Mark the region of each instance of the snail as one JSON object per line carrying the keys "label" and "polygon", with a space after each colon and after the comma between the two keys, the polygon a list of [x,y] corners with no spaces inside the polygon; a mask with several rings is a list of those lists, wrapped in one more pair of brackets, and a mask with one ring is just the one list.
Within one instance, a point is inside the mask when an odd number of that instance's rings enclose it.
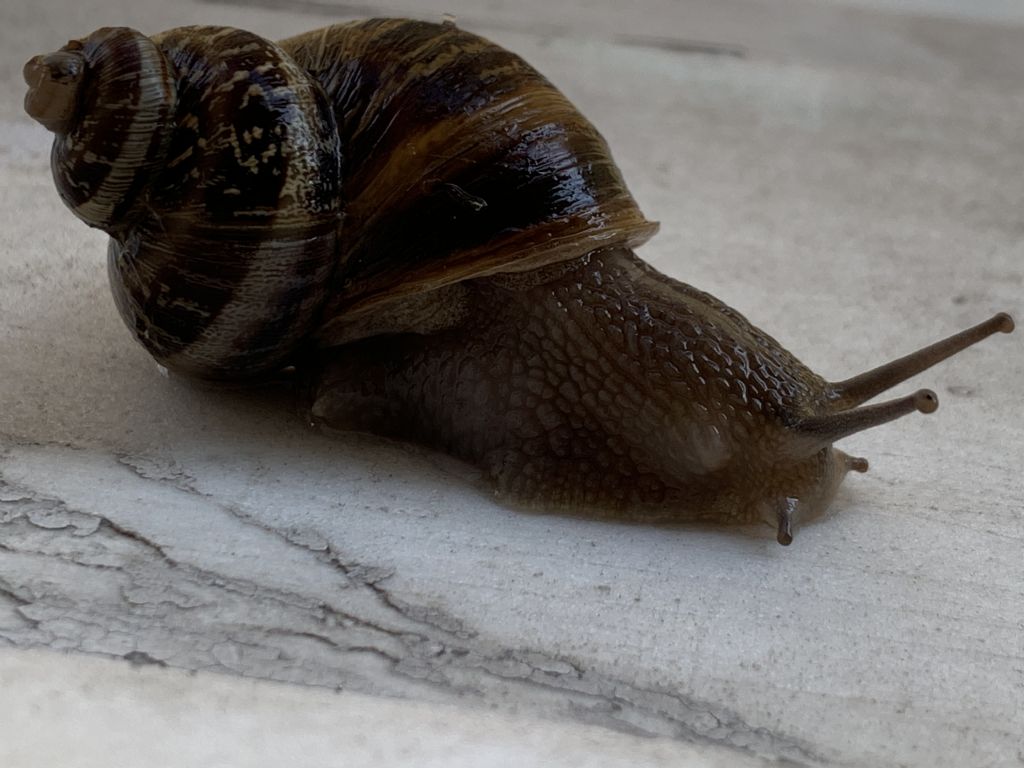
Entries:
{"label": "snail", "polygon": [[938,399],[929,389],[873,406],[864,402],[1014,322],[1004,313],[895,361],[838,383],[819,377],[736,311],[706,293],[661,274],[633,254],[658,228],[641,214],[600,134],[552,84],[515,54],[449,23],[382,19],[340,24],[275,43],[232,27],[185,27],[148,37],[128,28],[105,28],[26,64],[26,112],[55,134],[51,165],[59,195],[77,217],[109,234],[108,269],[116,306],[128,326],[161,366],[206,379],[251,379],[294,368],[308,383],[312,418],[334,427],[424,443],[477,465],[508,502],[550,510],[594,510],[630,519],[769,524],[781,544],[790,544],[797,526],[823,514],[848,471],[866,472],[867,462],[832,447],[841,438],[911,413],[935,411]]}

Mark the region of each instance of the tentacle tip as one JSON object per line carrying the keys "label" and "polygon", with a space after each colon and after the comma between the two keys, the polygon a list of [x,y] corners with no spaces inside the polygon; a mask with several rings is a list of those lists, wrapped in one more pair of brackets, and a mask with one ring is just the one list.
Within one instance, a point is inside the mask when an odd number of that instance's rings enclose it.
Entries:
{"label": "tentacle tip", "polygon": [[847,469],[850,471],[854,471],[860,473],[866,473],[869,468],[869,463],[867,459],[860,457],[848,457],[847,462]]}
{"label": "tentacle tip", "polygon": [[923,389],[916,392],[913,396],[913,404],[916,410],[921,413],[926,414],[934,412],[938,407],[938,398],[934,391],[927,389]]}
{"label": "tentacle tip", "polygon": [[781,506],[779,506],[777,514],[777,540],[780,545],[785,546],[789,546],[793,539],[793,524],[798,502],[795,498],[787,498]]}
{"label": "tentacle tip", "polygon": [[1006,333],[1010,333],[1014,331],[1015,327],[1015,322],[1010,314],[1003,312],[999,312],[993,319],[999,332]]}

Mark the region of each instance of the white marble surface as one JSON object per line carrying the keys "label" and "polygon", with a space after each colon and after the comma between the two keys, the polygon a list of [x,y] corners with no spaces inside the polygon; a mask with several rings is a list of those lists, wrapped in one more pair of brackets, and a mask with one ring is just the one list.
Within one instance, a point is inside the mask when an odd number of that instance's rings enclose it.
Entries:
{"label": "white marble surface", "polygon": [[[849,479],[828,520],[801,530],[792,548],[715,529],[638,527],[517,513],[496,506],[473,485],[473,473],[441,456],[365,438],[329,438],[307,431],[284,390],[215,391],[160,375],[117,318],[105,281],[103,237],[79,224],[59,203],[47,170],[48,135],[20,113],[22,61],[103,24],[130,24],[148,31],[193,22],[229,23],[281,37],[355,12],[330,0],[273,10],[195,1],[4,0],[0,22],[0,646],[68,651],[70,658],[12,650],[0,655],[4,710],[35,700],[55,722],[68,710],[43,706],[78,653],[171,667],[157,673],[85,660],[64,691],[81,705],[142,695],[186,703],[213,689],[224,691],[225,734],[278,723],[246,677],[298,684],[267,695],[283,707],[316,708],[328,689],[340,690],[337,723],[365,705],[378,715],[344,727],[385,744],[396,719],[427,740],[409,753],[382,753],[376,765],[429,764],[446,732],[432,714],[459,728],[464,716],[492,755],[513,755],[526,722],[540,718],[571,747],[548,746],[545,765],[574,765],[573,755],[629,753],[635,734],[667,737],[636,748],[637,764],[678,765],[744,758],[798,765],[1009,766],[1024,762],[1024,415],[1024,333],[997,337],[907,384],[935,388],[941,408],[850,439],[843,445],[872,461],[871,473]],[[921,2],[900,16],[837,0],[652,2],[645,12],[580,0],[574,6],[448,3],[384,4],[384,11],[432,16],[445,6],[465,25],[519,51],[562,86],[604,132],[647,214],[662,221],[662,233],[641,253],[662,269],[720,296],[764,327],[823,375],[842,378],[1003,310],[1024,317],[1024,28],[972,17],[969,3],[932,19]],[[55,762],[30,749],[8,765],[90,765],[85,747]],[[28,744],[22,715],[0,719],[0,744]],[[117,730],[122,710],[101,708],[95,727]],[[719,54],[691,52],[684,41],[721,44]],[[197,744],[206,731],[190,731],[184,719],[175,737]],[[55,743],[73,744],[73,730],[51,732]],[[221,672],[188,678],[173,669]]]}
{"label": "white marble surface", "polygon": [[[555,764],[569,768],[629,768],[660,765],[699,768],[745,768],[756,765],[755,758],[669,739],[629,735],[595,726],[545,721],[521,715],[253,681],[201,673],[193,674],[79,656],[0,651],[0,687],[20,692],[17,705],[6,710],[0,750],[0,764],[12,768],[21,766],[95,768],[144,765],[148,768],[299,766],[303,768],[405,766],[424,768],[547,768]],[[60,738],[54,738],[54,723],[60,723]]]}

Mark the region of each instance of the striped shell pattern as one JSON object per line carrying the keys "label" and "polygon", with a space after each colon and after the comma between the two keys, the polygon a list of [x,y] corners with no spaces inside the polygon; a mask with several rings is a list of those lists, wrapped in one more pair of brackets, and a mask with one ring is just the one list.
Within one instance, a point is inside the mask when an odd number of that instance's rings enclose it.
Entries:
{"label": "striped shell pattern", "polygon": [[126,28],[106,28],[28,64],[25,77],[68,89],[74,109],[59,109],[47,126],[57,133],[51,162],[60,195],[77,216],[111,234],[108,265],[116,303],[126,323],[157,360],[173,370],[210,378],[240,377],[275,370],[333,334],[352,338],[350,318],[364,317],[420,293],[479,276],[524,270],[579,257],[604,244],[639,245],[654,233],[627,190],[603,139],[556,88],[516,55],[454,26],[402,20],[373,20],[333,26],[277,43],[232,28],[184,27],[150,37]]}

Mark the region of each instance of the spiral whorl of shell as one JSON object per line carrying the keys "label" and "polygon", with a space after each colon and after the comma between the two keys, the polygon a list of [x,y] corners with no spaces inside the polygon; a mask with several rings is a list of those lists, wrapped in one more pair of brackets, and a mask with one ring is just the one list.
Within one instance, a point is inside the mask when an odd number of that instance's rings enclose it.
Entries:
{"label": "spiral whorl of shell", "polygon": [[111,233],[108,264],[115,300],[125,321],[148,350],[166,367],[205,377],[236,377],[282,366],[311,328],[324,300],[337,259],[337,232],[340,221],[338,133],[323,91],[272,42],[243,31],[212,26],[175,29],[151,39],[127,29],[102,30],[54,55],[33,59],[26,68],[26,79],[38,81],[26,102],[31,114],[57,133],[52,166],[64,200],[79,216]]}
{"label": "spiral whorl of shell", "polygon": [[124,318],[155,357],[172,369],[206,377],[238,377],[269,370],[287,363],[300,341],[310,332],[325,298],[337,260],[337,234],[340,224],[339,167],[341,154],[336,126],[322,89],[275,44],[248,32],[218,26],[175,29],[154,38],[177,76],[178,106],[166,164],[148,199],[150,214],[128,236],[111,242],[109,265],[115,297]]}
{"label": "spiral whorl of shell", "polygon": [[157,169],[162,165],[171,133],[171,117],[175,111],[176,93],[168,63],[151,40],[127,28],[102,28],[81,41],[73,41],[56,53],[33,58],[25,67],[25,79],[31,87],[24,104],[28,113],[57,134],[52,151],[52,166],[57,188],[66,205],[87,224],[112,232],[121,231],[141,212],[140,197]]}

